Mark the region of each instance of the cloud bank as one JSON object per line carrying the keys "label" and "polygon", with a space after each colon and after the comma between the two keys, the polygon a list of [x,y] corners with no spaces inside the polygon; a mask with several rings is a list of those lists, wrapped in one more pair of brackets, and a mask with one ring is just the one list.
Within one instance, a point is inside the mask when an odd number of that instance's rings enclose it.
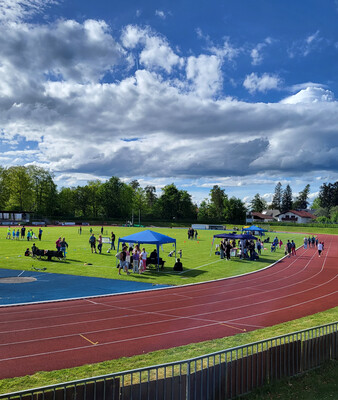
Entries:
{"label": "cloud bank", "polygon": [[[183,54],[181,50],[172,46],[167,38],[146,26],[126,25],[119,34],[112,33],[106,21],[88,19],[82,22],[71,20],[58,20],[51,23],[32,23],[26,19],[45,7],[48,2],[26,0],[19,2],[13,0],[0,7],[1,19],[7,22],[0,26],[0,141],[2,148],[0,164],[5,166],[34,163],[50,169],[60,175],[79,174],[88,177],[108,177],[114,175],[126,177],[199,179],[221,177],[248,177],[258,175],[314,173],[320,171],[338,172],[338,105],[331,90],[313,84],[273,103],[255,103],[235,98],[224,87],[230,87],[231,77],[223,71],[228,62],[234,62],[242,50],[232,47],[227,38],[223,47],[210,46],[203,54]],[[277,74],[253,72],[243,77],[243,87],[250,93],[282,89],[283,81]],[[261,51],[270,43],[270,39],[249,52],[254,64],[262,63]],[[311,46],[320,39],[316,32],[306,43]]]}

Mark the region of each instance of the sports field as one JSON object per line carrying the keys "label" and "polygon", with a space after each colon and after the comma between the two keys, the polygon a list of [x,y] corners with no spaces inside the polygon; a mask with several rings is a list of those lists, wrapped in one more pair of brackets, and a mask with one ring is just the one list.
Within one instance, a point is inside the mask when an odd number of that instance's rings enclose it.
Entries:
{"label": "sports field", "polygon": [[[60,236],[65,237],[69,245],[66,261],[48,262],[30,258],[23,255],[28,245],[27,241],[6,240],[7,227],[1,227],[0,232],[0,268],[33,271],[43,268],[46,272],[88,276],[144,282],[150,282],[155,284],[178,285],[208,281],[230,276],[243,274],[252,271],[263,268],[284,256],[284,249],[279,249],[275,252],[270,252],[270,245],[264,250],[262,256],[258,261],[252,262],[246,260],[232,259],[231,261],[221,260],[211,250],[212,237],[217,231],[200,231],[197,240],[192,241],[187,239],[186,229],[152,229],[175,238],[177,242],[177,250],[182,249],[184,273],[178,274],[171,271],[175,260],[167,256],[173,249],[172,245],[164,245],[160,255],[167,261],[164,271],[151,270],[141,275],[133,274],[119,276],[116,267],[115,252],[107,253],[108,245],[104,245],[102,254],[91,254],[90,247],[88,241],[90,233],[88,227],[83,228],[81,236],[76,227],[51,227],[43,228],[42,242],[35,241],[39,248],[54,250],[56,239]],[[275,327],[270,327],[249,332],[244,332],[231,338],[224,338],[201,343],[183,346],[176,349],[164,350],[127,358],[123,358],[92,365],[84,365],[77,368],[67,369],[51,372],[38,372],[31,376],[0,380],[0,392],[5,392],[57,382],[103,373],[165,362],[173,358],[178,360],[191,357],[198,354],[203,354],[236,344],[251,342],[263,337],[268,337],[337,320],[337,307],[327,311],[295,321],[285,322]],[[304,233],[271,233],[267,235],[272,239],[277,235],[284,243],[289,239],[293,239],[299,247],[303,241]],[[140,230],[132,228],[108,227],[104,229],[104,236],[108,236],[113,229],[117,239]],[[295,286],[294,280],[287,274],[285,278],[287,285]],[[294,271],[296,275],[303,273],[296,264]],[[93,227],[95,235],[99,234],[101,226]],[[148,252],[153,251],[153,246],[145,246]],[[140,306],[144,312],[144,303],[135,302]],[[314,271],[315,275],[321,270],[316,266]],[[338,233],[322,231],[318,236],[325,233]],[[305,258],[301,256],[302,262],[307,262]],[[316,255],[313,248],[311,257]],[[280,287],[275,290],[280,295]],[[277,264],[278,273],[282,272]],[[304,273],[308,269],[305,265]],[[315,287],[310,285],[312,291]],[[298,254],[303,254],[301,249]],[[243,292],[238,298],[242,298]]]}
{"label": "sports field", "polygon": [[[270,252],[270,244],[266,245],[259,260],[255,261],[243,260],[233,257],[230,261],[222,260],[215,253],[215,246],[211,248],[213,236],[221,231],[199,231],[197,240],[187,240],[187,229],[151,228],[153,230],[176,239],[177,251],[182,250],[183,273],[177,273],[172,270],[176,258],[167,256],[174,248],[172,244],[166,244],[160,251],[160,255],[165,261],[165,269],[158,272],[154,269],[148,270],[143,274],[117,275],[115,251],[107,252],[110,246],[107,244],[103,244],[102,254],[91,253],[89,242],[90,232],[90,226],[83,227],[80,235],[78,227],[60,226],[54,227],[44,227],[41,242],[36,239],[34,241],[6,239],[7,227],[0,227],[0,268],[23,270],[34,270],[43,268],[45,272],[78,275],[114,279],[133,280],[155,284],[178,285],[207,281],[242,274],[264,268],[284,256],[284,246],[274,252]],[[68,244],[67,257],[65,261],[45,261],[29,257],[24,257],[24,251],[34,243],[41,249],[48,250],[55,250],[55,242],[60,237],[65,237]],[[123,237],[145,229],[138,228],[112,227],[105,226],[103,236],[109,237],[112,230],[116,236],[116,245],[119,237]],[[276,235],[285,243],[289,239],[293,239],[298,247],[302,244],[304,235],[296,233],[281,233],[267,232],[265,237],[270,237],[271,241]],[[101,226],[92,226],[93,231],[97,238],[100,233]],[[146,251],[149,253],[156,247],[152,245],[145,245]],[[34,228],[34,233],[38,234],[38,228]]]}

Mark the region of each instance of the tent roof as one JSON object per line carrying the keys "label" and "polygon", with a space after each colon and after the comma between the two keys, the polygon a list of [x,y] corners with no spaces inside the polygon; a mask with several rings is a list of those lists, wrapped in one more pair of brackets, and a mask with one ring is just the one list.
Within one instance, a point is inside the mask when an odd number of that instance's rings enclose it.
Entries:
{"label": "tent roof", "polygon": [[266,232],[268,231],[264,229],[256,226],[254,225],[251,226],[246,228],[244,228],[241,230],[248,231],[253,231]]}
{"label": "tent roof", "polygon": [[159,245],[167,243],[176,243],[176,239],[170,237],[150,230],[146,230],[144,231],[138,232],[134,234],[120,238],[119,238],[118,242],[136,243],[149,244],[157,244]]}
{"label": "tent roof", "polygon": [[239,234],[225,233],[221,233],[223,234],[219,234],[212,236],[215,238],[219,238],[236,239],[243,239],[252,240],[256,240],[258,239],[254,236],[250,234]]}

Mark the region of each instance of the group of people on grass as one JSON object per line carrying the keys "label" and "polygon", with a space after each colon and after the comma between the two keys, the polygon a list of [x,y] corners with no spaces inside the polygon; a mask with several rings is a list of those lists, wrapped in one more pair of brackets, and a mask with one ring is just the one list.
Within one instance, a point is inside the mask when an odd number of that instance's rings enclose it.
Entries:
{"label": "group of people on grass", "polygon": [[256,246],[254,240],[243,239],[239,239],[237,244],[235,239],[229,240],[231,239],[223,239],[218,247],[220,251],[216,251],[218,252],[221,259],[231,260],[231,250],[234,249],[236,250],[236,254],[238,255],[240,259],[249,259],[253,261],[258,259],[261,253],[262,245],[258,239]]}
{"label": "group of people on grass", "polygon": [[197,240],[198,236],[198,234],[197,230],[191,227],[189,227],[188,230],[187,234],[188,236],[188,240],[193,240],[193,239]]}
{"label": "group of people on grass", "polygon": [[[116,254],[119,261],[119,275],[121,275],[121,269],[129,275],[130,274],[129,269],[132,265],[132,272],[134,273],[142,274],[146,269],[146,265],[148,253],[146,252],[145,248],[140,249],[139,245],[135,243],[134,247],[130,246],[129,249],[126,244],[122,244],[122,251]],[[157,251],[155,250],[151,253],[150,257],[157,260]]]}
{"label": "group of people on grass", "polygon": [[60,236],[56,241],[56,247],[57,251],[61,251],[63,254],[63,258],[66,258],[66,251],[68,247],[68,243],[66,242],[65,237],[61,238]]}
{"label": "group of people on grass", "polygon": [[29,241],[35,239],[39,239],[39,241],[41,241],[43,229],[40,226],[37,238],[32,229],[28,229],[27,232],[27,237],[26,234],[26,228],[27,227],[23,226],[20,228],[14,228],[8,227],[6,237],[6,239],[19,240],[23,240],[27,239],[27,241]]}
{"label": "group of people on grass", "polygon": [[[96,238],[94,233],[92,232],[91,232],[89,240],[90,245],[92,254],[93,253],[97,253],[97,249],[100,255],[102,252],[103,239],[102,234],[102,227],[101,232],[101,234],[99,235],[97,239]],[[110,252],[113,248],[115,251],[115,236],[114,232],[111,232],[111,236],[110,243],[111,245],[107,252],[110,253]]]}

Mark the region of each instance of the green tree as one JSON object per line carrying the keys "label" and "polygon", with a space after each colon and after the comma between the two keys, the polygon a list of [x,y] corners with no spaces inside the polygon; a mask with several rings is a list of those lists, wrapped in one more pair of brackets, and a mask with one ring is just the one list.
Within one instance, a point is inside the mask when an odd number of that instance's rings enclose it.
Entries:
{"label": "green tree", "polygon": [[76,207],[76,216],[85,217],[89,218],[88,217],[92,216],[90,212],[90,206],[91,192],[89,186],[85,185],[86,186],[77,186],[75,190],[74,191],[74,199]]}
{"label": "green tree", "polygon": [[288,211],[292,209],[293,205],[292,189],[291,188],[289,184],[288,184],[283,192],[282,198],[281,211],[282,213]]}
{"label": "green tree", "polygon": [[282,198],[282,185],[279,181],[275,187],[275,190],[274,195],[272,200],[271,209],[274,209],[281,210]]}
{"label": "green tree", "polygon": [[114,176],[100,186],[99,191],[100,200],[102,207],[105,218],[127,218],[131,215],[132,207],[132,188],[124,183],[117,177]]}
{"label": "green tree", "polygon": [[338,223],[338,206],[335,206],[331,208],[330,213],[330,218],[331,222],[333,222]]}
{"label": "green tree", "polygon": [[212,221],[211,216],[210,203],[208,199],[204,199],[198,208],[198,213],[197,217],[198,221],[203,222],[207,222]]}
{"label": "green tree", "polygon": [[8,197],[9,197],[8,188],[6,184],[6,178],[5,174],[6,174],[5,170],[1,165],[0,167],[0,208],[1,210],[5,209],[5,207]]}
{"label": "green tree", "polygon": [[335,206],[338,205],[338,181],[333,184],[331,183],[325,183],[320,187],[319,198],[320,202],[320,206],[326,210],[326,216],[329,217],[330,213],[330,209]]}
{"label": "green tree", "polygon": [[51,216],[55,214],[56,206],[57,189],[56,185],[53,180],[54,176],[47,170],[43,168],[35,166],[28,166],[27,169],[32,181],[34,196],[34,210],[35,214],[41,217],[46,215]]}
{"label": "green tree", "polygon": [[218,185],[214,185],[210,192],[211,206],[212,211],[213,210],[214,214],[214,218],[218,220],[219,221],[221,221],[225,219],[225,201],[227,200],[227,196],[225,193],[224,189],[221,189]]}
{"label": "green tree", "polygon": [[250,203],[251,211],[260,212],[267,208],[267,202],[257,193],[251,201]]}
{"label": "green tree", "polygon": [[158,200],[159,209],[161,217],[168,220],[177,219],[185,219],[189,218],[191,219],[195,219],[197,215],[197,206],[192,203],[191,195],[186,191],[182,190],[178,190],[174,183],[167,185],[162,189],[162,194]]}
{"label": "green tree", "polygon": [[89,181],[88,180],[87,185],[89,192],[89,212],[94,218],[98,218],[100,216],[99,215],[103,214],[100,199],[99,192],[100,194],[100,188],[102,184],[100,180],[92,180],[94,181]]}
{"label": "green tree", "polygon": [[59,192],[57,198],[57,211],[59,216],[61,217],[65,217],[70,218],[75,217],[75,212],[76,208],[75,203],[75,188],[72,188],[62,187]]}
{"label": "green tree", "polygon": [[317,209],[321,208],[320,201],[319,197],[316,197],[313,201],[311,207],[313,209]]}
{"label": "green tree", "polygon": [[247,210],[244,203],[243,203],[241,199],[233,197],[229,198],[231,199],[225,201],[226,217],[226,222],[229,223],[239,224],[243,224],[245,223]]}
{"label": "green tree", "polygon": [[300,192],[293,205],[294,208],[299,209],[306,209],[309,203],[308,198],[310,190],[310,186],[308,183],[303,190],[303,191]]}
{"label": "green tree", "polygon": [[15,166],[11,167],[4,171],[3,175],[4,179],[4,183],[7,188],[8,192],[8,198],[6,202],[5,206],[8,210],[21,211],[34,211],[34,201],[33,182],[28,170],[23,166]]}
{"label": "green tree", "polygon": [[165,186],[162,190],[162,194],[159,199],[159,203],[161,215],[163,218],[172,220],[178,217],[179,204],[180,200],[180,194],[177,188],[174,183]]}

